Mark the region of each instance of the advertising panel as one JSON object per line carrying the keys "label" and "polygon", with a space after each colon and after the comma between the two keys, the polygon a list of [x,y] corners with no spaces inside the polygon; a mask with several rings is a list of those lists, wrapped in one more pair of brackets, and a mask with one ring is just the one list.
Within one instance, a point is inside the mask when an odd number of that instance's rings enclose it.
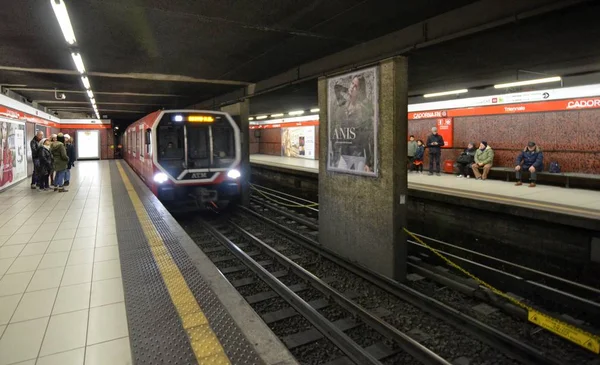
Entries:
{"label": "advertising panel", "polygon": [[442,137],[444,141],[444,146],[441,148],[453,148],[453,118],[438,118],[437,121],[437,126],[438,132]]}
{"label": "advertising panel", "polygon": [[100,159],[100,149],[99,145],[100,141],[99,130],[85,130],[83,131],[77,131],[77,138],[76,142],[77,154],[77,159]]}
{"label": "advertising panel", "polygon": [[281,155],[287,157],[294,157],[310,159],[315,159],[315,126],[307,126],[305,127],[293,127],[281,128]]}
{"label": "advertising panel", "polygon": [[327,170],[351,174],[373,176],[378,176],[377,151],[378,103],[378,93],[379,77],[376,66],[328,79],[328,127]]}
{"label": "advertising panel", "polygon": [[2,150],[0,164],[0,189],[4,189],[9,186],[19,181],[27,176],[27,162],[25,140],[25,127],[24,123],[18,122],[14,122],[4,119],[0,119],[0,149]]}

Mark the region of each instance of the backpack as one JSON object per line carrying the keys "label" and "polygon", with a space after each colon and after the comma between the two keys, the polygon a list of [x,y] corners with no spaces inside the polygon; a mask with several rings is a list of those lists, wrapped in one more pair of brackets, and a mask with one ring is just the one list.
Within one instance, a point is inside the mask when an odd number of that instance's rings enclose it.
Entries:
{"label": "backpack", "polygon": [[561,171],[561,169],[559,163],[555,161],[551,162],[550,163],[549,168],[549,172],[552,173],[560,173]]}

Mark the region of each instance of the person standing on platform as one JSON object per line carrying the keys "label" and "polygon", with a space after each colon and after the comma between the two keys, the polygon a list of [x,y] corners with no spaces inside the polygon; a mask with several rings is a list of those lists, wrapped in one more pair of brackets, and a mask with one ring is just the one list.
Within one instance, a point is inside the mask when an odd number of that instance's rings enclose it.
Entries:
{"label": "person standing on platform", "polygon": [[535,142],[531,141],[528,144],[518,156],[516,160],[516,164],[515,168],[517,181],[515,185],[518,186],[522,185],[522,173],[526,171],[530,172],[530,182],[529,187],[536,187],[537,173],[543,171],[543,153],[540,147],[535,144]]}
{"label": "person standing on platform", "polygon": [[40,145],[40,142],[43,138],[43,131],[38,131],[34,137],[30,142],[30,147],[32,156],[33,168],[32,180],[31,185],[31,189],[36,189],[36,187],[39,187],[38,176],[39,174],[37,170],[39,167],[39,157],[38,153]]}
{"label": "person standing on platform", "polygon": [[70,135],[66,134],[64,136],[66,149],[69,160],[67,167],[64,186],[70,186],[71,168],[75,166],[74,165],[75,159],[76,161],[75,154],[75,150]]}
{"label": "person standing on platform", "polygon": [[459,175],[456,177],[460,178],[464,177],[466,178],[470,178],[470,171],[474,162],[474,158],[477,150],[474,145],[474,143],[470,142],[465,150],[461,154],[458,158],[457,163],[459,170]]}
{"label": "person standing on platform", "polygon": [[56,173],[54,184],[55,183],[54,191],[65,192],[69,191],[64,187],[64,181],[69,160],[64,143],[64,136],[60,133],[57,138],[57,141],[52,143],[50,149],[52,153],[54,160],[53,166]]}
{"label": "person standing on platform", "polygon": [[441,166],[440,168],[441,148],[445,144],[442,136],[438,134],[438,131],[436,127],[431,128],[432,134],[428,136],[426,145],[429,150],[429,176],[433,175],[434,165],[435,163],[435,167],[437,176],[440,176]]}
{"label": "person standing on platform", "polygon": [[51,143],[49,138],[43,138],[39,144],[38,151],[37,150],[39,162],[38,171],[38,182],[40,191],[46,191],[50,190],[49,185],[49,177],[51,172],[53,168],[53,156],[50,150]]}
{"label": "person standing on platform", "polygon": [[[53,168],[49,175],[50,179],[50,185],[54,187],[55,186],[54,179],[55,172]],[[50,142],[51,144],[57,141],[57,134],[51,134],[50,137]]]}
{"label": "person standing on platform", "polygon": [[407,144],[408,150],[407,149],[408,163],[409,168],[413,165],[414,159],[415,154],[417,149],[417,143],[415,139],[414,135],[411,135]]}
{"label": "person standing on platform", "polygon": [[[477,180],[486,180],[490,170],[493,165],[494,153],[493,149],[488,145],[487,141],[482,141],[479,146],[474,159],[475,163],[472,164],[472,169],[475,176]],[[483,169],[483,174],[480,173],[479,169]]]}

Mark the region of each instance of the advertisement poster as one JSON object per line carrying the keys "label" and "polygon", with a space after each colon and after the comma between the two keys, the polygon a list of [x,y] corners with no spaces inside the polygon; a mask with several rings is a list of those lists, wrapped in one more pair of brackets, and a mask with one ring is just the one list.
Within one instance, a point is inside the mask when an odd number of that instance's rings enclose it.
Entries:
{"label": "advertisement poster", "polygon": [[351,174],[373,176],[378,175],[377,155],[378,97],[378,88],[379,82],[377,68],[373,67],[328,79],[328,153],[327,170]]}
{"label": "advertisement poster", "polygon": [[293,157],[311,159],[315,159],[315,126],[307,126],[305,127],[295,127],[281,128],[282,156],[289,157]]}
{"label": "advertisement poster", "polygon": [[0,132],[0,149],[2,150],[0,164],[0,189],[7,187],[27,176],[27,171],[25,142],[24,137],[25,127],[23,123],[12,122],[4,120],[0,120],[1,125]]}
{"label": "advertisement poster", "polygon": [[78,130],[77,133],[77,141],[76,145],[77,149],[77,159],[100,159],[100,144],[99,146],[100,139],[99,130]]}
{"label": "advertisement poster", "polygon": [[442,137],[444,141],[444,145],[442,148],[453,148],[453,118],[441,118],[437,120],[437,126],[438,132]]}

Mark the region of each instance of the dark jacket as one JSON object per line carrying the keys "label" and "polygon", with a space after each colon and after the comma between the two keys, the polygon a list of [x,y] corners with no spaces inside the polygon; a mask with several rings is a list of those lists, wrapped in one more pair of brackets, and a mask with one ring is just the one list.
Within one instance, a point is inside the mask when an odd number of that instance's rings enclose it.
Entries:
{"label": "dark jacket", "polygon": [[417,148],[415,152],[414,159],[419,160],[423,160],[424,154],[424,150],[425,148],[422,144],[421,146],[417,146]]}
{"label": "dark jacket", "polygon": [[66,152],[66,149],[63,143],[56,141],[51,144],[50,150],[53,156],[54,160],[53,166],[55,171],[62,171],[67,169],[69,159]]}
{"label": "dark jacket", "polygon": [[53,169],[53,156],[49,149],[47,149],[42,145],[40,145],[37,151],[39,161],[39,165],[38,172],[39,176],[49,175]]}
{"label": "dark jacket", "polygon": [[538,171],[542,171],[544,166],[543,165],[543,153],[540,147],[536,146],[534,150],[530,151],[526,146],[524,149],[518,156],[516,160],[516,165],[521,165],[523,169],[527,169],[532,166]]}
{"label": "dark jacket", "polygon": [[[444,142],[443,137],[439,134],[435,135],[432,134],[428,136],[426,143],[426,145],[429,149],[429,153],[440,153],[441,150],[440,150],[443,145],[444,147]],[[434,141],[435,142],[439,143],[437,145],[433,145]]]}
{"label": "dark jacket", "polygon": [[66,149],[67,155],[69,159],[67,168],[69,169],[73,166],[76,159],[75,156],[75,151],[74,147],[72,143],[68,143],[67,145],[66,143]]}
{"label": "dark jacket", "polygon": [[32,155],[32,159],[35,160],[39,158],[38,151],[39,153],[39,146],[40,148],[39,142],[35,136],[30,142],[30,147]]}
{"label": "dark jacket", "polygon": [[465,164],[470,164],[474,163],[475,159],[475,155],[477,151],[477,148],[474,147],[470,149],[468,148],[467,148],[460,154],[463,155],[468,156],[469,160],[469,162]]}

